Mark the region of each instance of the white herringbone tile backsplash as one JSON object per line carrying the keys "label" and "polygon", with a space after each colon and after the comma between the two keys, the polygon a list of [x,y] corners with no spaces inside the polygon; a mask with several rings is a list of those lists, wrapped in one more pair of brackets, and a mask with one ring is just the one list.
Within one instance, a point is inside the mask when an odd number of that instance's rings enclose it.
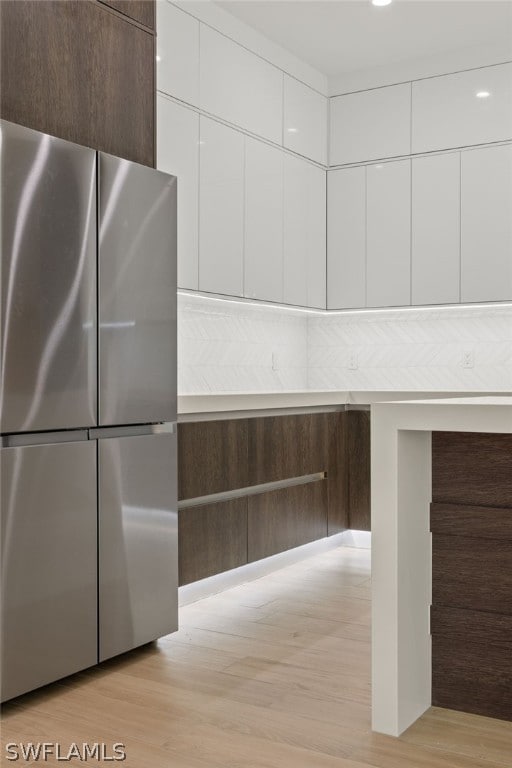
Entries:
{"label": "white herringbone tile backsplash", "polygon": [[251,392],[305,390],[357,390],[512,391],[512,306],[470,307],[393,310],[323,315],[310,315],[279,308],[216,300],[205,297],[181,294],[178,303],[178,390],[180,394],[199,394],[221,392]]}
{"label": "white herringbone tile backsplash", "polygon": [[307,389],[307,316],[274,308],[266,308],[229,301],[221,301],[197,296],[178,295],[178,394],[198,394],[222,392],[256,392],[302,390]]}

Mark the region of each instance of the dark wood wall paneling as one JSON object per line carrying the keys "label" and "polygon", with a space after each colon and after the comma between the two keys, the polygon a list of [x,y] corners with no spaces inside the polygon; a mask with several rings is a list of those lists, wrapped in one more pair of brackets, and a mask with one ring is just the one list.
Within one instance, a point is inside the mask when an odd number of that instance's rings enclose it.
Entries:
{"label": "dark wood wall paneling", "polygon": [[[155,163],[155,37],[153,29],[142,28],[130,15],[154,28],[154,0],[128,0],[123,4],[119,0],[108,3],[111,7],[95,0],[1,0],[0,5],[1,44],[0,115],[3,119],[153,167]],[[124,15],[112,8],[122,6]]]}
{"label": "dark wood wall paneling", "polygon": [[432,647],[432,702],[436,705],[512,721],[512,435],[465,433],[433,433],[433,503],[431,507],[431,528],[433,536],[432,579],[433,605],[431,615]]}

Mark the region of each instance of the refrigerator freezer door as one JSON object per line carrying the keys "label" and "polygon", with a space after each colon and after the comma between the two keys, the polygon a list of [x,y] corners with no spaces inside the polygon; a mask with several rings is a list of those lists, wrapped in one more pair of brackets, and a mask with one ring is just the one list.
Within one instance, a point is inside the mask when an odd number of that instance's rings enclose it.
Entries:
{"label": "refrigerator freezer door", "polygon": [[99,424],[104,425],[172,421],[176,419],[176,178],[152,169],[103,154],[99,154],[99,324]]}
{"label": "refrigerator freezer door", "polygon": [[1,548],[2,560],[1,643],[2,647],[1,698],[6,700],[95,664],[97,660],[97,565],[96,444],[87,442],[0,449],[1,487]]}
{"label": "refrigerator freezer door", "polygon": [[96,153],[92,150],[1,120],[1,210],[2,234],[0,336],[0,432],[18,432],[92,426],[96,420]]}
{"label": "refrigerator freezer door", "polygon": [[155,435],[117,438],[99,440],[99,660],[102,661],[175,631],[178,625],[177,585],[178,579],[178,544],[177,537],[176,434]]}

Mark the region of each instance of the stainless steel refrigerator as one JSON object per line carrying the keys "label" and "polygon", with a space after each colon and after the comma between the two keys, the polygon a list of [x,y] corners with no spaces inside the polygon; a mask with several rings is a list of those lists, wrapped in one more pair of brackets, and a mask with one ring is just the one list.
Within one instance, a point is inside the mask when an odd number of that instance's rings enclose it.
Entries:
{"label": "stainless steel refrigerator", "polygon": [[0,120],[1,124],[1,217],[0,410],[2,700],[6,700],[177,630],[176,328],[176,178],[163,173]]}

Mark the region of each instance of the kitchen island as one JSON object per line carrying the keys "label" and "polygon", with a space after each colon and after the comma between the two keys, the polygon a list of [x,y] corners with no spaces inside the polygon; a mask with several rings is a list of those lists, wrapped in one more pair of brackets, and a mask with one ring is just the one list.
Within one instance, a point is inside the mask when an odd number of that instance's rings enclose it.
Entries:
{"label": "kitchen island", "polygon": [[432,564],[430,522],[430,506],[432,499],[432,433],[450,432],[512,435],[512,396],[494,396],[385,403],[377,403],[372,408],[371,422],[372,438],[371,472],[372,540],[372,730],[395,736],[401,735],[432,703],[432,658],[429,611],[432,600]]}

